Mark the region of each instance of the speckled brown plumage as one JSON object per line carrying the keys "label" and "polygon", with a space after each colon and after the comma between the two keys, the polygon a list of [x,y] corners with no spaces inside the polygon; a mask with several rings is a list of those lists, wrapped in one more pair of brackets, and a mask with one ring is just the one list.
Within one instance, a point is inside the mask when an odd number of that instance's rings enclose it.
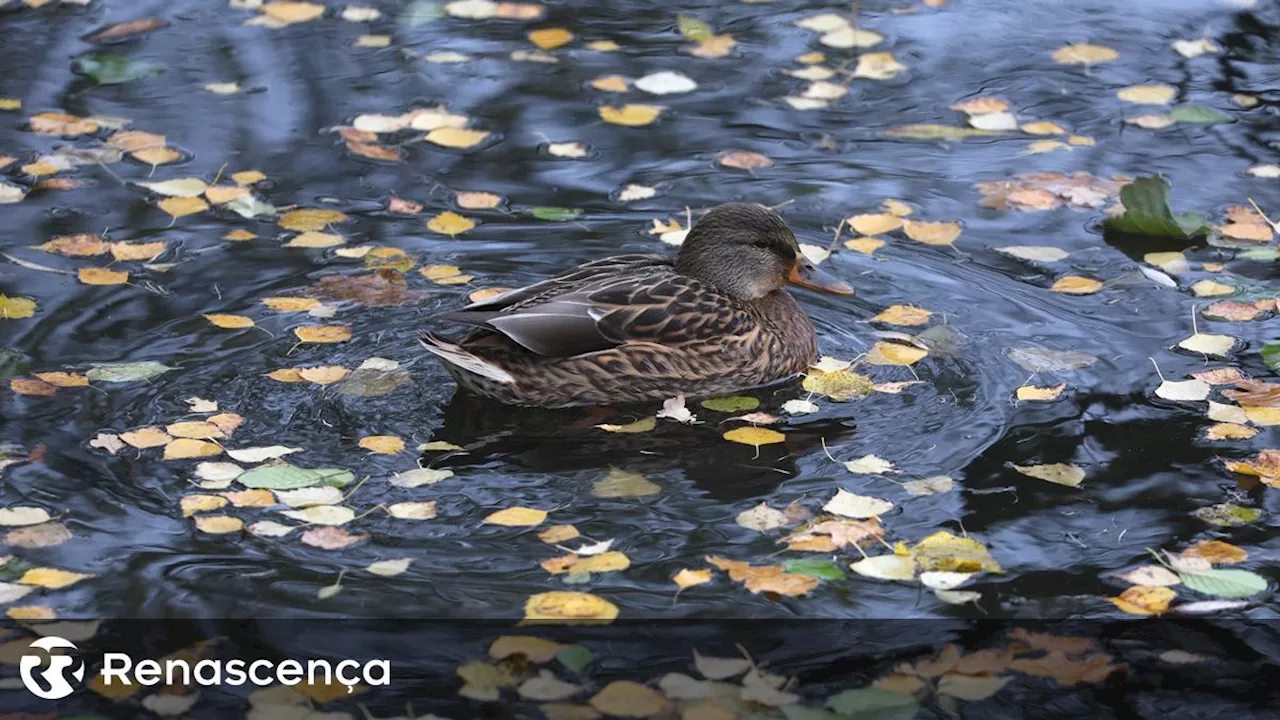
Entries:
{"label": "speckled brown plumage", "polygon": [[693,229],[676,259],[645,255],[618,256],[584,264],[547,280],[439,317],[473,326],[472,330],[452,342],[428,333],[423,344],[441,359],[463,388],[508,404],[559,407],[657,400],[681,394],[694,397],[731,393],[801,373],[814,358],[816,347],[812,323],[794,298],[782,288],[787,273],[803,264],[794,236],[775,213],[759,206],[735,204],[712,209]]}

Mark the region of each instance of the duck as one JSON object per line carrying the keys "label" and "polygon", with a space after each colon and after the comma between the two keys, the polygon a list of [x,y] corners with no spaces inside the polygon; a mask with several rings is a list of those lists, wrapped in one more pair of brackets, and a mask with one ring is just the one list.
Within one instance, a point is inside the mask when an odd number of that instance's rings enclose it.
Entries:
{"label": "duck", "polygon": [[662,400],[682,395],[691,399],[732,394],[791,378],[807,370],[817,354],[815,331],[808,315],[786,288],[787,283],[836,295],[853,295],[854,288],[804,258],[793,231],[775,210],[754,203],[732,202],[711,208],[693,224],[675,256],[636,254],[614,256],[581,264],[548,279],[434,317],[468,328],[454,340],[428,330],[419,338],[424,348],[441,361],[461,389],[508,405],[549,408],[614,405]]}

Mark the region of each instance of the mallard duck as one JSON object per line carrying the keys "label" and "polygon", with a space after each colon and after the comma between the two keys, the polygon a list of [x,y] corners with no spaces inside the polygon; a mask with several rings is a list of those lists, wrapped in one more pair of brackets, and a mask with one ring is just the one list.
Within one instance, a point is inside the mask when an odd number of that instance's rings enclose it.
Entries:
{"label": "mallard duck", "polygon": [[456,341],[428,333],[421,338],[426,349],[441,359],[462,388],[506,404],[555,408],[651,401],[682,395],[693,398],[733,393],[796,375],[806,369],[817,354],[813,327],[806,313],[784,287],[787,282],[836,294],[853,295],[849,285],[818,269],[802,255],[794,234],[777,212],[753,203],[729,203],[711,209],[693,225],[674,259],[656,255],[622,255],[585,263],[546,280],[436,317],[474,327]]}

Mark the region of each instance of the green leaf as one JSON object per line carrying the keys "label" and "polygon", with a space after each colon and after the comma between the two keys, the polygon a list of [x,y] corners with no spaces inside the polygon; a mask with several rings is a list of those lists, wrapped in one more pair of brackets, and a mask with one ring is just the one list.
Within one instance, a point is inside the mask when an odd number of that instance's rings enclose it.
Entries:
{"label": "green leaf", "polygon": [[552,221],[566,221],[575,219],[581,214],[582,210],[577,208],[547,206],[534,208],[532,212],[533,216],[538,219]]}
{"label": "green leaf", "polygon": [[757,398],[749,396],[722,396],[701,401],[700,405],[704,408],[712,411],[728,413],[753,410],[759,407],[760,402]]}
{"label": "green leaf", "polygon": [[1216,597],[1229,598],[1242,598],[1265,592],[1269,586],[1267,580],[1258,574],[1243,569],[1212,569],[1206,572],[1190,573],[1179,572],[1178,576],[1186,587],[1198,592]]}
{"label": "green leaf", "polygon": [[297,489],[317,485],[340,487],[347,485],[354,479],[352,472],[339,468],[303,468],[283,463],[256,467],[239,476],[236,480],[247,488],[279,490]]}
{"label": "green leaf", "polygon": [[119,84],[161,73],[167,68],[163,63],[133,59],[118,55],[101,54],[82,56],[73,62],[73,71],[91,78],[101,85]]}
{"label": "green leaf", "polygon": [[1266,248],[1253,248],[1237,254],[1238,258],[1254,261],[1267,262],[1274,261],[1280,258],[1280,249],[1268,247]]}
{"label": "green leaf", "polygon": [[120,383],[146,380],[174,369],[154,361],[142,361],[144,362],[99,364],[91,367],[86,374],[91,382],[101,382]]}
{"label": "green leaf", "polygon": [[784,562],[784,568],[788,572],[816,577],[828,580],[839,580],[844,579],[848,576],[839,566],[824,558],[805,558],[791,559]]}
{"label": "green leaf", "polygon": [[696,18],[690,16],[678,15],[678,25],[679,31],[684,38],[693,42],[701,42],[714,36],[714,32],[710,25]]}
{"label": "green leaf", "polygon": [[1263,360],[1266,365],[1274,370],[1280,371],[1280,341],[1275,341],[1265,344],[1261,349],[1261,355]]}
{"label": "green leaf", "polygon": [[415,27],[438,18],[443,14],[439,4],[425,0],[416,0],[411,3],[400,13],[398,20],[401,25],[408,27]]}
{"label": "green leaf", "polygon": [[1176,122],[1191,124],[1201,124],[1205,125],[1230,122],[1230,117],[1213,109],[1192,105],[1181,105],[1171,110],[1170,115]]}
{"label": "green leaf", "polygon": [[1201,508],[1193,512],[1196,517],[1211,524],[1222,526],[1237,526],[1256,521],[1261,517],[1262,511],[1256,508],[1249,508],[1229,503],[1223,503],[1217,505]]}
{"label": "green leaf", "polygon": [[556,658],[565,668],[574,673],[580,675],[593,656],[590,650],[580,645],[572,645],[564,648],[557,653]]}
{"label": "green leaf", "polygon": [[913,718],[918,708],[918,702],[912,697],[877,688],[865,688],[844,691],[828,698],[825,706],[845,717],[874,719]]}
{"label": "green leaf", "polygon": [[1168,203],[1169,184],[1160,176],[1139,178],[1121,188],[1120,195],[1125,211],[1123,215],[1106,219],[1106,225],[1116,230],[1133,234],[1184,239],[1207,233],[1212,229],[1203,218],[1193,213],[1186,213],[1175,217]]}

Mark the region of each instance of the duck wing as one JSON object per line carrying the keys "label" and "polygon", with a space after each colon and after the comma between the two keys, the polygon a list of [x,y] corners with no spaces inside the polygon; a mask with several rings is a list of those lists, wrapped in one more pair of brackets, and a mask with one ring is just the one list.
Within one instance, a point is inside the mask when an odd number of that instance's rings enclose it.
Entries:
{"label": "duck wing", "polygon": [[437,317],[478,327],[482,331],[462,342],[481,341],[494,332],[541,356],[568,357],[615,348],[626,343],[678,345],[727,333],[737,334],[754,324],[753,318],[707,284],[675,272],[670,260],[662,256],[632,255],[608,258],[578,266],[558,276],[455,311],[445,313]]}

